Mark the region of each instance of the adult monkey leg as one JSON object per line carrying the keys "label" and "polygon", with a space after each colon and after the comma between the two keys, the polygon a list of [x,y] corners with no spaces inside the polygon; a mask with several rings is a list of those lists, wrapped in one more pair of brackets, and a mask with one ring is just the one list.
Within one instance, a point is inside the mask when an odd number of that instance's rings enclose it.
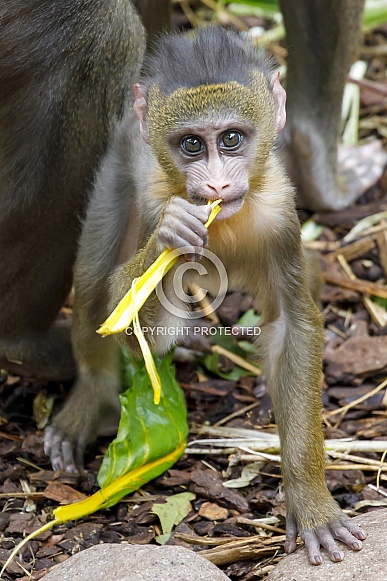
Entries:
{"label": "adult monkey leg", "polygon": [[[75,370],[68,327],[55,323],[57,314],[71,287],[73,266],[83,217],[95,169],[106,149],[110,127],[122,114],[126,96],[131,90],[144,50],[144,32],[139,18],[131,3],[118,0],[30,0],[11,0],[0,7],[0,156],[0,366],[13,372],[56,379],[66,379],[74,376]],[[151,0],[138,3],[145,11]]]}
{"label": "adult monkey leg", "polygon": [[348,71],[357,53],[361,31],[361,17],[365,0],[279,0],[284,18],[289,49],[287,80],[287,122],[282,142],[285,146],[287,169],[298,189],[300,204],[313,210],[339,209],[348,206],[379,178],[387,160],[387,156],[381,149],[381,144],[377,141],[362,147],[352,149],[347,156],[344,150],[339,150],[339,163],[337,168],[337,144],[339,131],[342,97]]}
{"label": "adult monkey leg", "polygon": [[[120,410],[118,395],[120,387],[119,347],[113,336],[103,338],[95,332],[108,314],[108,281],[113,270],[123,257],[135,253],[137,243],[138,217],[136,206],[134,185],[129,171],[130,163],[123,163],[116,150],[127,153],[130,149],[130,127],[126,123],[127,115],[114,131],[111,145],[97,173],[94,188],[80,240],[79,250],[74,271],[75,299],[72,335],[74,352],[78,365],[77,379],[62,409],[45,432],[45,451],[50,457],[54,469],[64,469],[73,473],[83,466],[84,447],[100,433],[117,429]],[[126,237],[127,229],[131,236]]]}
{"label": "adult monkey leg", "polygon": [[147,31],[147,39],[151,44],[154,37],[160,34],[160,32],[169,29],[171,24],[171,0],[132,0],[135,6]]}

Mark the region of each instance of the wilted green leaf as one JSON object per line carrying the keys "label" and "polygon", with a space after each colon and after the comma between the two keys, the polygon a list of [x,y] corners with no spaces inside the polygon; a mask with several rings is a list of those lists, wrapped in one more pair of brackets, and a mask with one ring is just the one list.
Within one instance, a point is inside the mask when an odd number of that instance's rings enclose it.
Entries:
{"label": "wilted green leaf", "polygon": [[188,492],[184,492],[168,497],[165,503],[157,503],[153,505],[152,512],[159,517],[161,526],[164,534],[156,538],[157,542],[164,544],[168,539],[173,527],[180,523],[187,515],[191,509],[191,500],[195,499],[195,494]]}
{"label": "wilted green leaf", "polygon": [[223,486],[227,488],[240,488],[248,486],[260,472],[265,464],[264,460],[259,462],[255,462],[247,465],[242,469],[241,476],[235,479],[229,480],[223,483]]}
{"label": "wilted green leaf", "polygon": [[[124,351],[123,354],[123,384],[129,388],[120,397],[122,409],[120,422],[116,439],[110,444],[98,474],[98,482],[101,488],[105,488],[117,478],[141,466],[151,463],[168,455],[186,440],[188,433],[188,427],[186,419],[186,407],[182,392],[175,378],[175,371],[172,362],[172,353],[162,359],[155,357],[155,362],[160,376],[162,387],[162,394],[160,404],[156,406],[153,401],[153,390],[143,361],[134,363]],[[157,474],[152,474],[147,481],[165,471],[169,466],[160,466]]]}
{"label": "wilted green leaf", "polygon": [[46,390],[40,390],[34,399],[33,404],[33,415],[38,429],[44,429],[46,426],[50,417],[52,411],[55,398],[52,396],[47,396]]}

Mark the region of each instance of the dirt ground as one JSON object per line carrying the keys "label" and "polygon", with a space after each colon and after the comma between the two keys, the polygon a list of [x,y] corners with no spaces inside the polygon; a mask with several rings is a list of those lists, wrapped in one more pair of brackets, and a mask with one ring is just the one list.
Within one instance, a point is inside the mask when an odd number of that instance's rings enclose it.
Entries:
{"label": "dirt ground", "polygon": [[[342,447],[330,451],[327,461],[327,485],[342,508],[352,515],[387,505],[387,466],[383,451],[387,446],[387,393],[383,382],[387,375],[387,222],[382,218],[371,220],[351,242],[342,240],[361,219],[387,211],[387,170],[377,185],[366,192],[355,206],[339,212],[310,215],[300,211],[301,221],[310,217],[323,227],[319,239],[306,245],[319,251],[325,282],[321,293],[326,330],[323,391],[324,423],[327,439],[357,438],[362,445],[356,449]],[[155,543],[155,537],[162,533],[159,518],[151,508],[169,496],[188,491],[195,495],[187,515],[174,529],[168,544],[179,544],[199,552],[220,566],[233,581],[262,580],[283,555],[285,505],[281,485],[280,464],[277,453],[265,458],[231,441],[225,448],[220,442],[193,444],[173,468],[112,508],[77,522],[69,522],[44,533],[26,545],[4,575],[4,579],[39,580],[53,566],[79,551],[99,543]],[[57,410],[71,385],[16,377],[2,372],[0,379],[0,564],[4,564],[10,552],[21,539],[47,521],[56,506],[84,498],[97,490],[96,475],[109,440],[101,439],[87,452],[86,471],[80,475],[53,472],[43,451],[41,426],[44,422],[51,402]],[[219,374],[209,371],[201,360],[177,362],[177,377],[186,396],[192,440],[233,438],[242,433],[230,430],[260,428],[266,433],[275,433],[275,423],[266,389],[265,378],[248,375],[231,379],[236,364],[222,354],[219,358]],[[361,86],[360,140],[376,135],[387,147],[387,29],[386,25],[365,36],[360,57],[368,62],[367,78],[372,85]],[[250,297],[235,293],[227,297],[217,312],[221,325],[234,325],[244,313],[254,306]],[[187,24],[187,16],[176,6],[174,16],[175,24]],[[242,20],[250,26],[265,23],[250,15]],[[209,8],[201,7],[200,17],[208,18]],[[71,305],[64,308],[64,316],[71,316]],[[275,52],[285,54],[280,45],[276,45]]]}

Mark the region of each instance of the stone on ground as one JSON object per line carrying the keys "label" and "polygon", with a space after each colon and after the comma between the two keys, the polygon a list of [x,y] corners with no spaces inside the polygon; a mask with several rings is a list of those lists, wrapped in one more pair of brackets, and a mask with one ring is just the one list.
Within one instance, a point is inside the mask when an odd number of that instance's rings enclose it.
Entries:
{"label": "stone on ground", "polygon": [[117,544],[100,544],[77,554],[57,566],[44,576],[44,581],[202,581],[224,581],[229,578],[212,563],[188,549],[176,546],[164,546],[160,547],[152,546]]}

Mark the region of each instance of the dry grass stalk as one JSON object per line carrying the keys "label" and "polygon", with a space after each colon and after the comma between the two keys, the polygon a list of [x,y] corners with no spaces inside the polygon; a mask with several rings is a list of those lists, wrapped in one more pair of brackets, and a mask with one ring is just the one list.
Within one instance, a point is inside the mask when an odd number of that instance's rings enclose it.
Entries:
{"label": "dry grass stalk", "polygon": [[232,361],[232,362],[240,367],[249,371],[255,375],[258,376],[262,374],[261,370],[256,366],[230,351],[218,345],[213,345],[211,348],[213,351],[225,356]]}
{"label": "dry grass stalk", "polygon": [[[363,302],[372,319],[378,326],[383,327],[387,326],[387,315],[386,310],[381,307],[371,300],[367,295],[365,290],[363,293]],[[345,273],[351,281],[355,282],[366,282],[364,281],[359,281],[354,274],[351,269],[345,257],[341,253],[336,257],[339,263]]]}
{"label": "dry grass stalk", "polygon": [[353,260],[362,256],[367,252],[371,250],[375,247],[375,243],[370,237],[366,237],[361,239],[342,247],[337,249],[332,252],[328,253],[324,258],[328,261],[332,262],[337,259],[340,254],[345,257],[347,261]]}

